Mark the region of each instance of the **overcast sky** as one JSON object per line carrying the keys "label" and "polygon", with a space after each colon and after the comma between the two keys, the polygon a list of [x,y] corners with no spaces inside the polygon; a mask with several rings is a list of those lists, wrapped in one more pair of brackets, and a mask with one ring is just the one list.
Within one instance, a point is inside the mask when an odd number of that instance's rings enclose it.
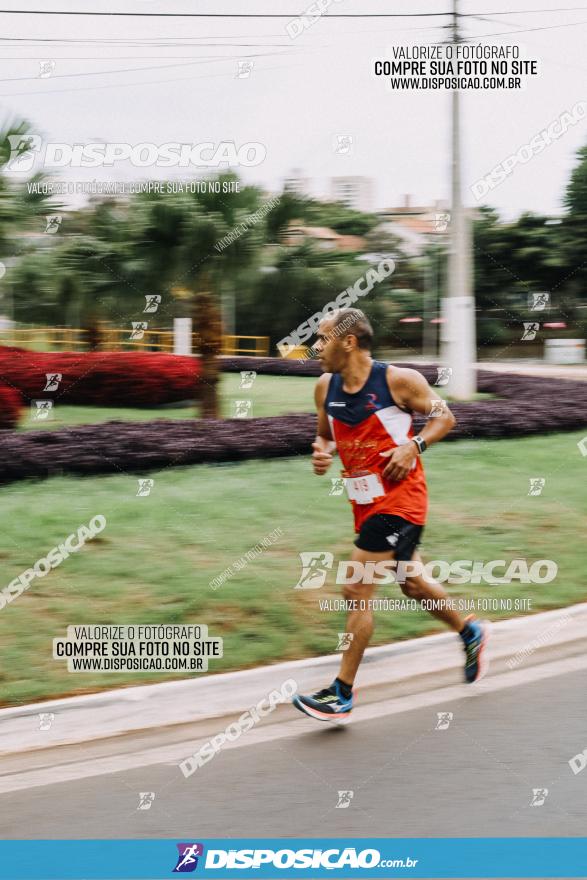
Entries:
{"label": "overcast sky", "polygon": [[[405,192],[424,205],[449,196],[449,92],[390,92],[372,73],[372,61],[387,54],[391,45],[431,44],[445,39],[449,17],[321,19],[293,41],[286,32],[287,19],[106,17],[33,14],[0,14],[1,54],[0,93],[1,117],[25,116],[46,139],[61,142],[194,142],[210,141],[261,142],[268,151],[263,164],[243,171],[244,179],[277,191],[292,168],[302,168],[311,181],[313,195],[327,194],[329,176],[350,174],[374,178],[376,209],[400,203]],[[541,63],[541,73],[522,91],[474,92],[463,95],[466,201],[476,204],[467,187],[578,101],[587,99],[587,63],[584,50],[587,31],[587,5],[538,0],[461,0],[461,12],[486,16],[466,19],[462,27],[465,37],[484,36],[483,44],[520,44]],[[484,199],[509,217],[526,210],[556,213],[577,151],[587,140],[584,122],[578,123],[539,155],[523,165]],[[110,12],[241,12],[301,13],[309,4],[303,0],[209,0],[203,3],[172,0],[94,0],[91,10]],[[332,12],[438,13],[450,9],[451,0],[338,0],[329,7]],[[63,172],[66,179],[163,177],[161,171],[146,172],[127,165],[124,169]],[[70,0],[42,0],[37,7],[58,10],[88,10],[89,4]],[[332,145],[340,134],[353,136],[352,155],[336,155]],[[237,60],[255,61],[249,78],[237,78]],[[39,60],[56,61],[51,77],[39,79]],[[27,4],[5,0],[1,9],[25,9]]]}

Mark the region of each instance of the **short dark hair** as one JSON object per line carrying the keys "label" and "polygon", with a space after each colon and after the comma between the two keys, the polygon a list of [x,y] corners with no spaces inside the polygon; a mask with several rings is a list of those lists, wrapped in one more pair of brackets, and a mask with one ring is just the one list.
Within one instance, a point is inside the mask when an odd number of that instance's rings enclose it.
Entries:
{"label": "short dark hair", "polygon": [[363,349],[370,350],[372,346],[374,336],[372,327],[368,319],[361,310],[353,308],[341,308],[332,314],[329,318],[333,321],[333,326],[328,335],[338,339],[350,335],[354,335],[357,340],[358,348]]}

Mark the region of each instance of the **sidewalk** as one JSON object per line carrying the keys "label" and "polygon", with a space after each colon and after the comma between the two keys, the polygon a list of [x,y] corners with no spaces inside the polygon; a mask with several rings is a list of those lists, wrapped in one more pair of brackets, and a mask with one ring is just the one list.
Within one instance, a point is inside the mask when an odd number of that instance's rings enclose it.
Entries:
{"label": "sidewalk", "polygon": [[498,372],[507,372],[533,376],[539,376],[547,378],[556,378],[587,381],[587,365],[557,365],[540,362],[533,363],[519,360],[497,362],[493,361],[481,362],[476,363],[477,369]]}
{"label": "sidewalk", "polygon": [[[317,689],[334,678],[338,668],[339,655],[329,655],[230,673],[204,676],[175,682],[126,688],[0,710],[0,756],[104,739],[135,732],[162,731],[178,725],[199,723],[238,715],[290,679],[295,679],[300,692]],[[360,702],[365,704],[462,683],[463,650],[457,637],[449,632],[372,649],[366,652],[357,683]],[[516,618],[492,624],[489,651],[492,673],[507,672],[517,654],[516,669],[584,653],[587,648],[587,602],[564,609]],[[54,713],[54,719],[49,730],[39,730],[39,713]]]}

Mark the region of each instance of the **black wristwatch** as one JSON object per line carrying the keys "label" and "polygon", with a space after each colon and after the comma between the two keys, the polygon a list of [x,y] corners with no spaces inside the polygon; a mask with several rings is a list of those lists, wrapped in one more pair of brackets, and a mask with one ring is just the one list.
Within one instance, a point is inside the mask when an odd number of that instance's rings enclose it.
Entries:
{"label": "black wristwatch", "polygon": [[419,435],[415,435],[412,439],[416,445],[418,450],[418,454],[422,454],[427,448],[426,440]]}

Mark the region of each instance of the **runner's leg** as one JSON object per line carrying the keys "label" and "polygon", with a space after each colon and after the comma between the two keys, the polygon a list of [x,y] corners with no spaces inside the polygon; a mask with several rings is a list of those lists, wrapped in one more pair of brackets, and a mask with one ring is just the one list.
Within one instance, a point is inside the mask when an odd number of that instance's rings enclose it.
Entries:
{"label": "runner's leg", "polygon": [[[342,653],[339,679],[348,685],[352,685],[365,650],[369,643],[374,629],[373,613],[368,606],[369,600],[375,591],[377,583],[361,583],[351,584],[343,586],[343,595],[348,600],[365,601],[367,606],[363,611],[359,608],[348,612],[345,631],[353,635],[349,648]],[[393,553],[388,551],[379,553],[360,549],[355,546],[350,560],[364,563],[371,562],[375,563],[393,558]]]}
{"label": "runner's leg", "polygon": [[[465,622],[457,611],[450,608],[450,598],[447,592],[439,583],[424,578],[423,574],[407,576],[404,584],[400,584],[402,590],[405,595],[418,600],[427,599],[436,600],[433,609],[426,609],[431,614],[445,623],[458,633],[462,632]],[[422,563],[422,559],[417,549],[412,556],[412,561]]]}

